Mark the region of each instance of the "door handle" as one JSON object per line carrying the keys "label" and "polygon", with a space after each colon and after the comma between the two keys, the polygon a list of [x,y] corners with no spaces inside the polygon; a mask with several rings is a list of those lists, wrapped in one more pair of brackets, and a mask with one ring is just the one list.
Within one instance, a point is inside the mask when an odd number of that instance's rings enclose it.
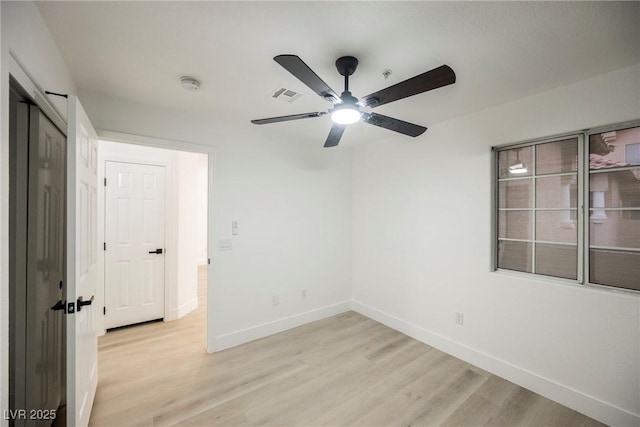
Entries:
{"label": "door handle", "polygon": [[58,301],[55,305],[50,308],[54,311],[65,310],[66,304],[66,302],[62,300],[58,300]]}
{"label": "door handle", "polygon": [[94,299],[94,296],[92,295],[89,301],[84,301],[82,296],[80,296],[77,300],[77,311],[80,312],[83,306],[87,306],[91,305]]}
{"label": "door handle", "polygon": [[163,249],[161,248],[159,248],[153,251],[150,251],[147,253],[152,254],[161,254],[163,253]]}

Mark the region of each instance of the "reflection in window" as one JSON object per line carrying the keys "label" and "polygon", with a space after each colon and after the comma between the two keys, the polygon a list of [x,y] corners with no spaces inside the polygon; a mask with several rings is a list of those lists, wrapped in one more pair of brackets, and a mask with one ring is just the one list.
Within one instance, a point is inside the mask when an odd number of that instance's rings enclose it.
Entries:
{"label": "reflection in window", "polygon": [[496,268],[577,280],[603,285],[640,291],[640,124],[610,127],[605,131],[588,132],[574,137],[521,144],[496,149],[496,236]]}
{"label": "reflection in window", "polygon": [[502,150],[497,152],[498,164],[498,268],[573,279],[577,279],[577,229],[576,225],[578,192],[578,137]]}
{"label": "reflection in window", "polygon": [[589,261],[590,282],[595,283],[640,290],[640,167],[635,167],[640,165],[640,126],[590,135],[589,141]]}
{"label": "reflection in window", "polygon": [[625,159],[627,163],[632,164],[640,164],[640,143],[633,143],[625,145]]}

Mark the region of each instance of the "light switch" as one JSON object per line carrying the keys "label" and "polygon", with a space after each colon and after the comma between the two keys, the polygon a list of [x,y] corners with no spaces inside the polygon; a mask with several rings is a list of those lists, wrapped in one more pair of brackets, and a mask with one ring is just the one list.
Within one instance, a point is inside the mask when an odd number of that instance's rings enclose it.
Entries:
{"label": "light switch", "polygon": [[220,239],[219,242],[219,249],[222,251],[228,251],[232,249],[232,243],[231,239]]}
{"label": "light switch", "polygon": [[238,235],[238,221],[232,221],[232,235]]}

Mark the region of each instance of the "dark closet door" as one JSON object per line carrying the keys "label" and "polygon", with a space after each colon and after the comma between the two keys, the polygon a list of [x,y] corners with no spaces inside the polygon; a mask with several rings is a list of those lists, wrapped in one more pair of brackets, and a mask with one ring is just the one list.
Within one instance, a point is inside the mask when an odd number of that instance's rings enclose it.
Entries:
{"label": "dark closet door", "polygon": [[66,138],[36,106],[31,106],[30,110],[27,239],[27,326],[25,366],[26,370],[26,409],[44,410],[42,420],[29,420],[26,425],[50,425],[52,418],[46,417],[47,411],[56,411],[62,399],[63,367],[63,340],[64,310],[55,310],[63,305],[63,284],[65,264],[65,202]]}

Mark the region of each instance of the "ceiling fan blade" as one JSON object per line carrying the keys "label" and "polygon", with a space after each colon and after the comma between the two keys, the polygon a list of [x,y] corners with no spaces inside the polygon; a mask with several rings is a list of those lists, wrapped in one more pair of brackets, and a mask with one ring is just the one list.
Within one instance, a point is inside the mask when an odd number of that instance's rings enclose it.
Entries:
{"label": "ceiling fan blade", "polygon": [[279,64],[306,85],[323,98],[335,103],[340,99],[339,95],[332,89],[296,55],[279,55],[273,58]]}
{"label": "ceiling fan blade", "polygon": [[362,103],[368,107],[375,107],[441,87],[455,83],[456,76],[453,70],[447,65],[443,65],[439,67],[416,76],[366,96],[361,99]]}
{"label": "ceiling fan blade", "polygon": [[324,146],[325,148],[337,146],[343,134],[345,129],[344,125],[333,124]]}
{"label": "ceiling fan blade", "polygon": [[311,113],[307,113],[292,115],[283,116],[261,119],[251,120],[251,123],[260,125],[294,120],[309,118],[319,117],[328,113],[326,112],[313,112]]}
{"label": "ceiling fan blade", "polygon": [[375,113],[369,113],[367,114],[363,114],[363,122],[401,133],[409,136],[416,137],[425,132],[428,128],[397,119]]}

